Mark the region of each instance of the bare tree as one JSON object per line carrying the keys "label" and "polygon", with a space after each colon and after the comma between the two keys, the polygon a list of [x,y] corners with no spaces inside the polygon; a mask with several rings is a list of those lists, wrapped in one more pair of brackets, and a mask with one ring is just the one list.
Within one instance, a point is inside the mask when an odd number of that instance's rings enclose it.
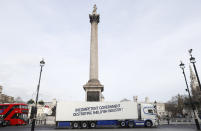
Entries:
{"label": "bare tree", "polygon": [[189,102],[187,102],[188,100],[186,95],[182,95],[178,94],[177,96],[173,96],[170,101],[169,100],[166,104],[165,102],[165,106],[166,110],[172,114],[172,117],[184,116],[184,113],[183,112],[187,105],[188,104],[184,104]]}
{"label": "bare tree", "polygon": [[35,103],[33,99],[31,99],[27,101],[27,104],[31,104]]}

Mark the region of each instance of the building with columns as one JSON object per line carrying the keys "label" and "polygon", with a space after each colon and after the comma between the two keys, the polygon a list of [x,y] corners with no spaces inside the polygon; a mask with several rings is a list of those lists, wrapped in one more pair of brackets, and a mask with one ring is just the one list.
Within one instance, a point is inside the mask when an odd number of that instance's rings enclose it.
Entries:
{"label": "building with columns", "polygon": [[102,94],[104,87],[100,82],[98,78],[98,26],[100,15],[96,13],[97,8],[95,4],[94,7],[92,14],[89,14],[90,21],[91,25],[91,32],[90,49],[90,68],[89,79],[87,83],[83,86],[84,89],[86,94],[85,95],[85,100],[88,101],[102,101],[104,100],[104,96]]}
{"label": "building with columns", "polygon": [[2,93],[3,88],[0,84],[0,104],[7,103],[14,103],[14,97],[3,94]]}

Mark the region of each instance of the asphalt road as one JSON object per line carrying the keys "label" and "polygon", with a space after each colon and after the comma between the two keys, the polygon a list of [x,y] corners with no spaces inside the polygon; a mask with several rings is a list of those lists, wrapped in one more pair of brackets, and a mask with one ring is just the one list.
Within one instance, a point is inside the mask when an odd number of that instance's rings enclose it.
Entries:
{"label": "asphalt road", "polygon": [[[55,129],[55,127],[53,126],[37,126],[35,129],[35,131],[84,131],[88,130],[93,131],[97,130],[98,131],[109,131],[113,130],[122,131],[132,131],[130,130],[139,131],[196,131],[195,126],[193,125],[162,125],[156,128],[127,128],[121,129],[123,128],[107,129]],[[30,126],[11,126],[7,127],[0,127],[0,131],[31,131],[31,130]]]}

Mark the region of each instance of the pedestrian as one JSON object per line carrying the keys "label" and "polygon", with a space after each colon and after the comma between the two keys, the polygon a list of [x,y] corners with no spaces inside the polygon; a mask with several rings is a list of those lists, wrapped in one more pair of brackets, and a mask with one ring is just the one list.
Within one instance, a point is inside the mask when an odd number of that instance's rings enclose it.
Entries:
{"label": "pedestrian", "polygon": [[166,117],[168,125],[169,125],[170,119],[169,115],[166,116]]}

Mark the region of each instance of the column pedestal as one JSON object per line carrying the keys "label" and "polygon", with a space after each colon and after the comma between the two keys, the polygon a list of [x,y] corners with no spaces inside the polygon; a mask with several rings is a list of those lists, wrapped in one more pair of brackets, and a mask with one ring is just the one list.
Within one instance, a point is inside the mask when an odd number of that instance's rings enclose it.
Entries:
{"label": "column pedestal", "polygon": [[101,91],[102,93],[104,89],[104,86],[100,84],[99,80],[95,80],[95,79],[93,80],[89,80],[88,83],[83,86],[84,89],[86,93],[85,98],[86,101],[102,101],[102,95]]}

